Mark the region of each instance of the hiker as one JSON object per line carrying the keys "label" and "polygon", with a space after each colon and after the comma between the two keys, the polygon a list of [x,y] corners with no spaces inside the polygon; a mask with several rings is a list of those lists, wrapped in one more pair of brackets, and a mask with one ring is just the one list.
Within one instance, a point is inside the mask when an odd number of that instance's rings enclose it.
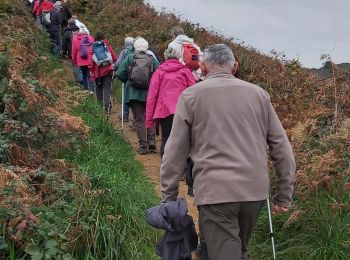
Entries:
{"label": "hiker", "polygon": [[123,63],[118,67],[116,74],[119,80],[124,81],[125,95],[125,101],[131,108],[132,112],[135,117],[135,126],[139,142],[139,154],[143,155],[149,152],[156,152],[155,137],[155,128],[146,129],[145,124],[145,119],[146,101],[150,80],[153,73],[157,68],[159,64],[153,57],[147,54],[148,46],[148,42],[140,37],[135,40],[133,54],[129,55]]}
{"label": "hiker", "polygon": [[73,57],[72,56],[72,42],[73,36],[74,34],[79,32],[79,27],[76,26],[75,21],[75,20],[71,18],[71,19],[68,20],[68,25],[64,30],[62,42],[62,47],[63,55],[69,58]]}
{"label": "hiker", "polygon": [[194,71],[194,75],[197,81],[200,77],[200,70],[198,73],[199,65],[200,58],[202,55],[202,53],[199,46],[196,45],[192,39],[185,35],[183,28],[179,26],[175,26],[171,31],[171,35],[173,40],[168,46],[168,48],[171,48],[176,50],[180,55],[180,61],[187,66],[193,71]]}
{"label": "hiker", "polygon": [[[125,47],[120,53],[118,57],[118,60],[114,63],[113,68],[114,71],[116,71],[125,59],[133,52],[134,44],[134,38],[132,37],[126,37],[124,41],[125,43]],[[123,122],[128,122],[129,120],[129,107],[127,103],[125,102],[124,101],[122,115],[121,114]]]}
{"label": "hiker", "polygon": [[33,14],[36,18],[37,22],[41,27],[42,23],[42,20],[43,12],[46,13],[44,12],[48,13],[54,9],[53,4],[51,1],[45,0],[35,0],[32,11]]}
{"label": "hiker", "polygon": [[93,44],[92,50],[93,54],[90,66],[91,76],[91,80],[95,80],[96,88],[95,90],[96,94],[97,100],[103,104],[106,113],[109,114],[111,107],[112,83],[112,73],[113,71],[111,67],[112,64],[117,61],[117,57],[113,49],[106,38],[102,32],[97,32],[95,36],[95,41]]}
{"label": "hiker", "polygon": [[209,259],[225,259],[236,260],[249,258],[248,245],[250,237],[261,209],[269,195],[268,155],[267,148],[276,168],[276,193],[273,199],[272,210],[276,213],[286,212],[291,204],[295,171],[296,167],[293,152],[289,141],[281,123],[273,107],[268,93],[260,87],[238,79],[233,76],[237,68],[232,50],[223,43],[206,47],[200,67],[207,79],[185,90],[180,97],[178,102],[170,136],[165,147],[160,173],[163,202],[177,200],[179,183],[182,176],[189,153],[194,163],[193,171],[194,185],[194,201],[199,209],[199,224],[201,235],[206,243]]}
{"label": "hiker", "polygon": [[91,64],[92,54],[92,45],[94,41],[93,36],[92,38],[84,28],[80,28],[78,33],[74,35],[72,43],[72,61],[74,66],[80,67],[82,74],[82,85],[84,89],[90,91],[91,94],[93,94],[92,87],[90,83],[90,78],[89,65]]}
{"label": "hiker", "polygon": [[49,21],[46,21],[46,18],[43,17],[43,21],[42,22],[45,27],[47,30],[50,36],[50,40],[53,46],[52,53],[58,56],[61,54],[61,45],[62,41],[61,36],[61,17],[59,11],[61,7],[61,3],[62,2],[58,1],[54,4],[54,8],[49,12]]}
{"label": "hiker", "polygon": [[43,15],[43,12],[49,12],[53,10],[54,8],[54,4],[49,0],[39,0],[38,7],[38,12],[36,12],[40,15]]}
{"label": "hiker", "polygon": [[32,0],[30,7],[31,13],[35,19],[37,17],[36,12],[38,8],[39,2],[39,0],[34,0],[33,2]]}
{"label": "hiker", "polygon": [[85,24],[80,21],[76,15],[73,15],[72,17],[75,21],[76,26],[78,26],[80,30],[82,27],[89,36],[90,34],[90,33],[86,26],[85,25]]}
{"label": "hiker", "polygon": [[[68,26],[68,22],[69,20],[72,16],[71,12],[64,2],[62,5],[61,3],[61,8],[59,9],[62,21],[61,23],[62,33],[62,35],[64,31],[67,26]],[[60,2],[61,1],[56,1],[55,4],[58,2]]]}
{"label": "hiker", "polygon": [[175,49],[169,48],[163,53],[166,60],[163,64],[161,64],[152,77],[147,98],[146,107],[146,127],[149,128],[153,127],[155,123],[159,122],[162,133],[162,141],[160,149],[160,155],[163,156],[164,151],[164,147],[170,134],[170,133],[178,99],[181,93],[187,88],[195,84],[196,82],[192,74],[191,70],[184,65],[179,61],[180,55]]}
{"label": "hiker", "polygon": [[156,50],[152,47],[149,47],[148,52],[147,50],[147,54],[151,55],[151,57],[152,55],[154,59],[159,63],[159,60],[161,59],[158,58]]}
{"label": "hiker", "polygon": [[32,10],[32,13],[34,17],[35,15],[38,24],[41,25],[41,14],[39,8],[40,0],[35,0]]}

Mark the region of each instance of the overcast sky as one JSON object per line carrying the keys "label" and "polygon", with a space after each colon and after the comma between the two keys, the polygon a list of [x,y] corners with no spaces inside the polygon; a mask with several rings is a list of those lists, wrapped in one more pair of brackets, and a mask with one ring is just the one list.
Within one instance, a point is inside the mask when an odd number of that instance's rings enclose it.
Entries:
{"label": "overcast sky", "polygon": [[274,0],[145,0],[157,8],[163,7],[171,11],[175,11],[191,21],[216,30],[227,36],[234,37],[237,42],[244,42],[258,49],[263,52],[268,53],[273,49],[286,54],[288,58],[298,58],[305,67],[319,67],[323,64],[320,60],[321,54],[330,54],[335,63],[350,62],[350,0],[292,0],[288,1]]}

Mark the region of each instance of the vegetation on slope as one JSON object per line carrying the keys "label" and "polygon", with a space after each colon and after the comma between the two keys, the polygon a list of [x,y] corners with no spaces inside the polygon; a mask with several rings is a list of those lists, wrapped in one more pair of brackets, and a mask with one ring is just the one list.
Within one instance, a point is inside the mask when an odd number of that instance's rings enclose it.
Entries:
{"label": "vegetation on slope", "polygon": [[135,160],[131,148],[121,136],[117,135],[97,104],[77,88],[71,78],[71,68],[50,55],[48,37],[38,29],[26,10],[22,0],[1,2],[0,27],[2,37],[0,41],[0,224],[0,259],[9,259],[29,258],[34,259],[138,259],[145,257],[152,260],[154,243],[157,233],[145,224],[144,211],[158,201],[148,180],[144,177],[142,168]]}
{"label": "vegetation on slope", "polygon": [[[303,69],[297,60],[284,60],[283,55],[276,53],[271,57],[263,55],[252,48],[236,43],[188,21],[182,21],[173,14],[163,12],[159,13],[141,1],[106,0],[102,1],[84,0],[74,0],[71,5],[74,10],[93,32],[101,29],[116,47],[122,48],[124,36],[144,36],[161,55],[171,39],[169,33],[173,26],[181,24],[189,36],[193,38],[202,48],[213,43],[223,42],[231,46],[240,61],[240,78],[258,84],[270,93],[275,107],[290,138],[295,151],[298,167],[296,179],[296,188],[293,208],[287,213],[274,218],[279,256],[283,259],[348,259],[350,250],[350,203],[349,199],[350,187],[350,99],[349,76],[332,63],[332,78],[325,80]],[[268,258],[272,252],[269,242],[267,217],[264,213],[259,221],[258,230],[254,239],[254,249],[257,259]]]}
{"label": "vegetation on slope", "polygon": [[93,99],[88,99],[78,107],[74,109],[74,114],[81,117],[91,129],[89,140],[80,153],[72,152],[64,157],[69,160],[76,162],[80,167],[90,178],[93,197],[81,198],[81,205],[84,210],[79,214],[79,219],[89,219],[89,226],[78,245],[82,247],[75,249],[75,255],[80,259],[121,259],[154,259],[154,245],[157,233],[145,221],[145,213],[148,208],[158,203],[159,199],[155,197],[153,189],[148,179],[144,176],[142,166],[139,162],[135,161],[134,154],[129,144],[126,143],[122,136],[117,135],[114,128],[105,118],[99,105]]}

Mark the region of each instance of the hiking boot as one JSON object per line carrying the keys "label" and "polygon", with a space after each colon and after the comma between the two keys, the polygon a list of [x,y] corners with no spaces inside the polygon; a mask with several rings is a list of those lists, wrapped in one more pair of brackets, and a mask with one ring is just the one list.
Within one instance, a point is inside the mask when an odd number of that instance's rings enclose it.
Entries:
{"label": "hiking boot", "polygon": [[148,142],[148,150],[153,153],[157,152],[156,151],[155,137],[153,136],[154,137],[149,137]]}
{"label": "hiking boot", "polygon": [[148,153],[147,146],[148,145],[141,144],[139,147],[138,153],[141,155],[146,155]]}
{"label": "hiking boot", "polygon": [[195,254],[198,259],[209,259],[207,251],[207,247],[205,242],[204,241],[200,241],[198,245],[196,251],[195,249]]}

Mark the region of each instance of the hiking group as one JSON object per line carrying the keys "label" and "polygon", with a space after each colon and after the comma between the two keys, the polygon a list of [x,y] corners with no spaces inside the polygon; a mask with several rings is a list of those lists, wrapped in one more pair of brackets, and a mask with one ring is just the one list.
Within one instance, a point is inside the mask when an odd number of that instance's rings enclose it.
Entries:
{"label": "hiking group", "polygon": [[72,14],[67,6],[60,1],[42,0],[29,1],[31,6],[31,12],[36,19],[40,28],[48,32],[52,46],[52,53],[60,58],[64,57],[71,60],[74,67],[74,72],[75,80],[80,83],[81,87],[86,90],[91,94],[96,94],[97,100],[103,104],[106,113],[109,113],[111,108],[112,80],[112,64],[117,61],[117,56],[102,32],[96,32],[95,37],[90,36],[90,33],[86,26],[76,16]]}
{"label": "hiking group", "polygon": [[[53,52],[71,58],[76,69],[77,79],[86,90],[94,92],[104,108],[106,113],[110,112],[112,83],[114,76],[123,83],[123,110],[119,118],[125,122],[129,122],[129,109],[131,109],[135,129],[139,142],[139,154],[144,155],[156,151],[155,137],[159,125],[162,134],[160,150],[161,162],[160,169],[162,204],[147,211],[147,220],[152,226],[167,230],[155,251],[164,259],[191,259],[191,251],[195,250],[199,259],[217,259],[224,260],[249,259],[249,240],[254,229],[261,210],[269,196],[269,186],[268,161],[270,157],[274,164],[276,172],[275,193],[272,199],[272,212],[276,214],[286,212],[291,206],[296,165],[291,145],[280,121],[272,105],[269,94],[260,87],[237,78],[238,62],[233,52],[227,45],[217,44],[206,47],[203,52],[185,33],[182,27],[176,26],[171,31],[172,39],[164,53],[164,59],[161,64],[156,52],[143,37],[126,37],[124,47],[118,57],[102,32],[98,32],[92,37],[84,24],[66,10],[60,1],[38,0],[32,4],[32,10],[40,24],[44,25],[49,33],[53,46]],[[195,204],[199,212],[199,245],[192,218],[188,216],[186,202],[178,196],[179,184],[187,167],[189,169]]]}

